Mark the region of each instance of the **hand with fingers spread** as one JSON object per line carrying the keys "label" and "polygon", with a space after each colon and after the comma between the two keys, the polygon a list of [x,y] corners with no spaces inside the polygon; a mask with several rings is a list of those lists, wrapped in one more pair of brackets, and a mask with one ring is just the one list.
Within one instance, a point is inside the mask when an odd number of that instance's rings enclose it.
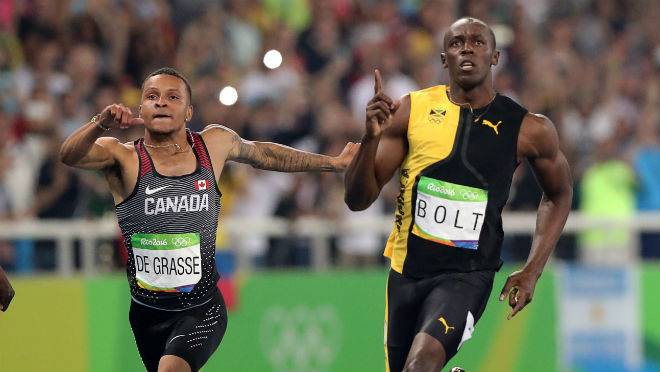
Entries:
{"label": "hand with fingers spread", "polygon": [[353,159],[358,150],[361,144],[359,143],[348,142],[342,151],[338,156],[334,158],[336,171],[344,171],[349,165]]}
{"label": "hand with fingers spread", "polygon": [[136,125],[143,125],[145,121],[141,118],[134,118],[131,109],[121,104],[113,104],[106,107],[98,116],[97,121],[98,126],[106,130],[113,128],[117,128],[124,129]]}
{"label": "hand with fingers spread", "polygon": [[508,296],[509,300],[508,301],[512,309],[511,313],[506,318],[510,320],[528,304],[531,303],[537,281],[538,281],[539,275],[523,270],[518,270],[509,275],[500,295],[499,300],[502,301]]}
{"label": "hand with fingers spread", "polygon": [[391,124],[391,117],[397,110],[400,104],[398,101],[393,101],[392,99],[382,92],[382,78],[379,70],[375,70],[374,76],[375,76],[374,96],[369,102],[366,111],[366,135],[372,138],[379,137],[385,128]]}

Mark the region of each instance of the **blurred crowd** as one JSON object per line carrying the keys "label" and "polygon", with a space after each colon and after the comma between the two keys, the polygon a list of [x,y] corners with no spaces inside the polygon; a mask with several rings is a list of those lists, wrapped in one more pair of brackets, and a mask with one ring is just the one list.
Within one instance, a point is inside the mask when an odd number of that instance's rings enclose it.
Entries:
{"label": "blurred crowd", "polygon": [[[113,213],[113,202],[100,173],[75,171],[57,162],[57,153],[62,140],[110,103],[120,102],[134,108],[139,105],[141,81],[148,73],[162,66],[175,66],[192,82],[194,115],[190,128],[198,131],[210,123],[220,123],[233,129],[246,139],[277,142],[315,152],[337,155],[348,141],[359,140],[363,130],[366,104],[373,94],[373,69],[382,70],[385,92],[394,98],[418,89],[447,82],[447,75],[441,64],[443,32],[457,18],[469,15],[483,20],[493,27],[502,55],[493,73],[496,90],[524,104],[530,111],[547,115],[557,126],[563,150],[572,166],[576,190],[574,208],[588,215],[625,217],[640,211],[660,211],[660,34],[655,28],[660,17],[660,4],[655,0],[177,0],[0,0],[0,221],[33,218],[99,218]],[[230,165],[222,175],[223,209],[221,218],[275,216],[293,219],[316,215],[349,226],[366,217],[392,213],[397,187],[386,187],[381,197],[368,211],[351,213],[344,205],[341,174],[281,174],[254,170],[246,166]],[[219,246],[247,252],[260,266],[309,265],[309,240],[294,237],[273,239],[256,234],[244,239],[218,239]],[[343,234],[332,239],[333,261],[347,266],[380,263],[384,235],[364,232]],[[578,256],[577,245],[596,249],[628,246],[635,236],[613,229],[562,239],[557,255],[570,259]],[[541,195],[533,175],[523,165],[514,176],[509,210],[535,211]],[[509,236],[505,243],[505,257],[522,260],[529,250],[529,237]],[[36,241],[35,258],[37,268],[52,268],[52,244]],[[15,263],[17,242],[0,242],[0,265],[11,267]],[[642,251],[646,257],[660,256],[659,235],[642,234]],[[239,99],[229,107],[218,102],[218,93],[225,85],[237,88]],[[265,67],[261,59],[270,48],[282,52],[283,64],[272,70]],[[127,142],[141,136],[142,128],[111,133]]]}

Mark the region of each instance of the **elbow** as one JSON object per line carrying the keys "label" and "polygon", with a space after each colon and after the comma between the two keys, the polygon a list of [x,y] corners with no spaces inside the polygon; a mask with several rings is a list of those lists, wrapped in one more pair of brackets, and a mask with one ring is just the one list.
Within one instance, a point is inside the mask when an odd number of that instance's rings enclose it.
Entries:
{"label": "elbow", "polygon": [[359,200],[348,193],[345,193],[344,201],[348,208],[353,212],[365,210],[366,209],[370,206],[371,202],[370,202],[366,200]]}
{"label": "elbow", "polygon": [[58,157],[59,157],[59,161],[64,164],[70,166],[74,166],[75,162],[73,158],[72,154],[66,146],[62,145],[60,149]]}
{"label": "elbow", "polygon": [[566,203],[570,204],[571,206],[573,199],[573,184],[569,183],[565,185],[560,194],[560,198]]}
{"label": "elbow", "polygon": [[572,205],[573,201],[573,186],[569,184],[554,193],[545,193],[545,200],[557,206],[564,208],[570,209]]}

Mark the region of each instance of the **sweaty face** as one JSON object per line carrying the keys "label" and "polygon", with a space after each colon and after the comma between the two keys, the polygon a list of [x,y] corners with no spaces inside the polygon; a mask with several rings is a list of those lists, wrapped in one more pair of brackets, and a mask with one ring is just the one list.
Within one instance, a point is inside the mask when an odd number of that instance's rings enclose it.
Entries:
{"label": "sweaty face", "polygon": [[145,125],[148,130],[159,133],[170,133],[178,130],[185,126],[186,121],[192,113],[192,109],[188,102],[186,87],[185,82],[174,76],[164,74],[150,77],[143,85],[142,100],[140,115],[145,122]]}
{"label": "sweaty face", "polygon": [[486,78],[490,71],[491,65],[497,64],[497,60],[499,56],[494,50],[493,40],[492,40],[489,29],[481,23],[475,22],[470,22],[466,20],[455,24],[450,28],[445,37],[445,42],[444,65],[448,68],[451,79],[457,82],[464,89],[470,89],[482,83]]}

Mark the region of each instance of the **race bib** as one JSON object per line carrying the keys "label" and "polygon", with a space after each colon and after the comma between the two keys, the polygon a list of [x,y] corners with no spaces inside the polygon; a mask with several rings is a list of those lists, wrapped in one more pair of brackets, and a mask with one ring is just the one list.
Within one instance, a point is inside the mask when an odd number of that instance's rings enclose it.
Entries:
{"label": "race bib", "polygon": [[175,234],[157,234],[135,233],[131,238],[137,283],[142,288],[159,292],[190,292],[199,281],[202,275],[199,234],[195,233]]}
{"label": "race bib", "polygon": [[415,217],[412,232],[419,237],[446,245],[476,250],[478,246],[479,238],[484,220],[488,197],[487,190],[442,181],[427,177],[420,177],[417,188],[417,197],[415,207]]}

